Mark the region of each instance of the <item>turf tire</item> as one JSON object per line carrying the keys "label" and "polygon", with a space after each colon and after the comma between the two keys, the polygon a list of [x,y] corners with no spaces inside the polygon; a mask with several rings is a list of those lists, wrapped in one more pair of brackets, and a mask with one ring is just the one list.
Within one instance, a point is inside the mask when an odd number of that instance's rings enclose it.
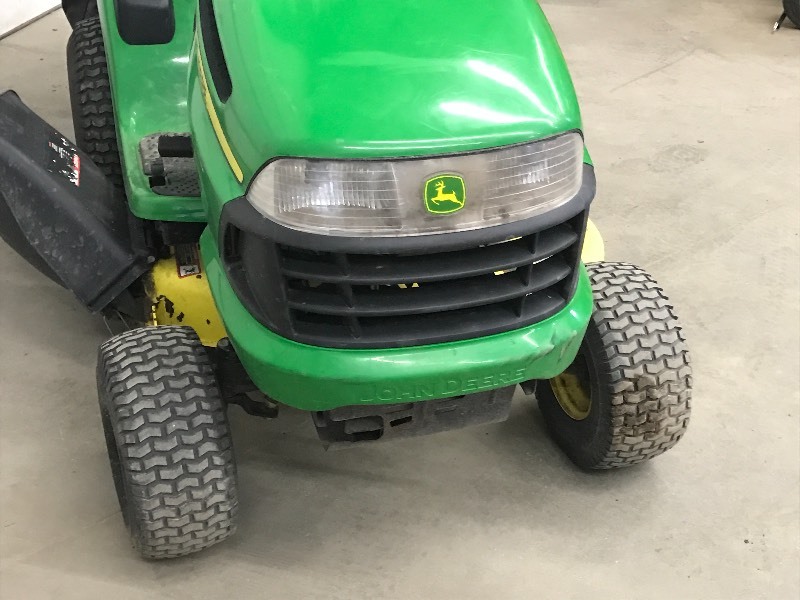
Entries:
{"label": "turf tire", "polygon": [[112,473],[122,514],[135,548],[146,558],[157,559],[178,557],[204,549],[225,539],[235,532],[238,505],[235,464],[228,421],[210,358],[192,328],[166,326],[134,329],[116,336],[100,347],[97,371],[99,403]]}
{"label": "turf tire", "polygon": [[590,383],[591,402],[587,417],[576,421],[562,408],[548,382],[541,382],[537,387],[538,402],[546,424],[553,438],[575,464],[584,469],[607,469],[631,466],[658,456],[673,447],[685,433],[690,417],[692,380],[690,360],[683,334],[669,301],[652,277],[638,267],[624,263],[595,263],[587,265],[594,297],[594,311],[576,360],[585,359]]}
{"label": "turf tire", "polygon": [[77,23],[70,36],[67,46],[67,64],[69,88],[76,145],[88,155],[115,186],[122,188],[124,184],[116,129],[112,94],[101,26],[99,18],[90,18]]}

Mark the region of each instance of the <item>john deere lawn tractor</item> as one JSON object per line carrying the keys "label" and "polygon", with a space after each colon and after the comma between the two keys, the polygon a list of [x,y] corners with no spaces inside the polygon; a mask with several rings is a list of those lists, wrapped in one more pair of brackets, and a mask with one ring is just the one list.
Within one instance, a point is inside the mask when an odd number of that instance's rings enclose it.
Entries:
{"label": "john deere lawn tractor", "polygon": [[549,432],[573,462],[584,469],[607,469],[638,464],[671,449],[687,430],[692,378],[683,335],[668,300],[649,274],[628,263],[603,262],[602,240],[587,216],[595,191],[594,168],[584,144],[578,103],[562,54],[540,7],[531,0],[329,0],[322,2],[276,0],[63,0],[73,29],[66,55],[75,130],[75,144],[34,115],[12,91],[0,95],[0,229],[6,242],[43,273],[73,292],[80,302],[125,329],[100,347],[97,371],[100,412],[122,515],[137,549],[147,558],[176,557],[208,547],[235,532],[237,509],[236,469],[226,410],[232,403],[257,416],[276,417],[283,406],[308,411],[325,447],[348,447],[507,419],[516,388],[536,397]]}

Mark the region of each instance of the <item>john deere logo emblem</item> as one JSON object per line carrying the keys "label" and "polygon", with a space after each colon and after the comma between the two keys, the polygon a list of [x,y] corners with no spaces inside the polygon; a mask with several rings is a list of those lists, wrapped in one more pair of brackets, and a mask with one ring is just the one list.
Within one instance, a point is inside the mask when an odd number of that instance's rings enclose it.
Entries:
{"label": "john deere logo emblem", "polygon": [[462,177],[454,175],[440,175],[426,181],[424,195],[425,206],[428,212],[435,214],[446,214],[455,212],[465,207],[466,193],[465,184]]}

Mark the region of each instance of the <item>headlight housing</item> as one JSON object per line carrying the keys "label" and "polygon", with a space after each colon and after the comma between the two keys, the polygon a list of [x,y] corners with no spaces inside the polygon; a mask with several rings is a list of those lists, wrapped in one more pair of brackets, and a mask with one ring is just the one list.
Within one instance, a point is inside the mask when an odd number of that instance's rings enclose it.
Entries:
{"label": "headlight housing", "polygon": [[[579,191],[582,181],[583,140],[577,132],[572,132],[550,139],[469,154],[392,160],[329,160],[290,158],[276,159],[257,174],[248,192],[248,200],[264,216],[281,225],[304,232],[351,237],[400,237],[465,231],[513,222],[540,214],[567,202]],[[453,210],[435,212],[437,199],[454,198]],[[444,191],[433,196],[431,192],[438,184]]]}

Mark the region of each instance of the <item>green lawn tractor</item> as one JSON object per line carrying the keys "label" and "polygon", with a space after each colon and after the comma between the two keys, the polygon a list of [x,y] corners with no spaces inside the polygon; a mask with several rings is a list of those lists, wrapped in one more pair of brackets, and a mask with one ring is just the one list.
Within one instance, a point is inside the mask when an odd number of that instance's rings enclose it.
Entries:
{"label": "green lawn tractor", "polygon": [[235,532],[238,505],[235,461],[226,409],[232,403],[255,415],[274,418],[283,406],[309,412],[323,445],[334,449],[506,420],[516,388],[536,397],[549,432],[573,462],[584,469],[608,469],[641,463],[672,448],[686,431],[690,412],[691,370],[682,332],[665,294],[642,268],[603,260],[602,238],[587,217],[595,191],[595,173],[583,140],[577,99],[562,54],[541,9],[532,0],[325,0],[63,0],[72,28],[67,60],[75,133],[75,144],[41,120],[10,90],[0,96],[0,231],[9,246],[123,331],[100,346],[97,372],[100,412],[122,515],[138,552],[149,558],[177,557],[211,546]]}

